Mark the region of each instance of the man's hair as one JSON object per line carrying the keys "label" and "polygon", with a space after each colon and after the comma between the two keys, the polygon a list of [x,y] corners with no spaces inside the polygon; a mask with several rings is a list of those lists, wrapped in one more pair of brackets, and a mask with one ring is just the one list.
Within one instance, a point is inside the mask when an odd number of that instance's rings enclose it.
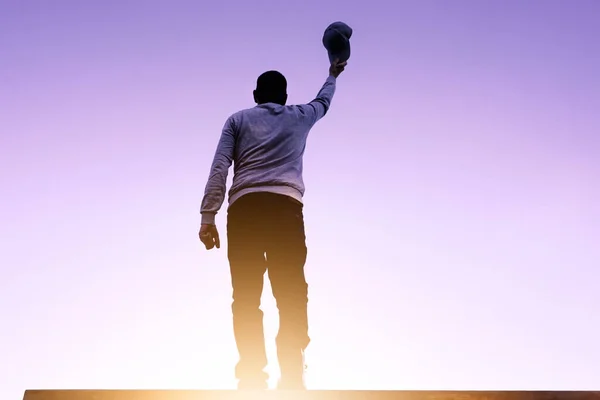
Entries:
{"label": "man's hair", "polygon": [[283,74],[277,71],[267,71],[259,76],[257,80],[256,93],[263,102],[275,101],[275,102],[279,101],[287,95],[287,81]]}

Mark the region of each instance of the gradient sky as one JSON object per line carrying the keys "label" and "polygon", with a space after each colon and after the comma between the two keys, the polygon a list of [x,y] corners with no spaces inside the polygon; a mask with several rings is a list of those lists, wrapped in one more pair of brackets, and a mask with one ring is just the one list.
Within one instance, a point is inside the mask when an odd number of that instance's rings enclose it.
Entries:
{"label": "gradient sky", "polygon": [[[19,398],[25,388],[233,388],[236,353],[231,324],[231,291],[225,239],[221,250],[207,252],[198,240],[199,208],[214,151],[225,119],[237,110],[254,106],[251,92],[260,73],[275,68],[288,77],[290,103],[309,102],[327,77],[327,55],[320,41],[327,24],[341,19],[354,29],[351,59],[339,82],[330,113],[312,129],[305,157],[305,216],[309,254],[306,270],[309,283],[311,343],[307,355],[309,389],[600,389],[600,0],[303,1],[0,1],[0,6],[0,399]],[[269,355],[275,365],[276,308],[268,284],[263,295]],[[218,228],[225,237],[225,205],[217,217]]]}

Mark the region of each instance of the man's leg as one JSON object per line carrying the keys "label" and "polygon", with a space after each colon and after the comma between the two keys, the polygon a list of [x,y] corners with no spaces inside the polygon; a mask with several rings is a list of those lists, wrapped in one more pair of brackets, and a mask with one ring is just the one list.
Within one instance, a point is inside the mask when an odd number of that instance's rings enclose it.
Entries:
{"label": "man's leg", "polygon": [[267,365],[263,327],[263,313],[260,308],[260,304],[266,267],[264,253],[262,229],[260,218],[261,211],[257,209],[252,199],[240,198],[232,207],[228,214],[227,232],[228,240],[228,256],[230,265],[233,293],[233,301],[232,305],[234,334],[240,358],[236,368],[236,377],[239,381],[238,388],[243,389],[266,389],[268,376],[264,370]]}
{"label": "man's leg", "polygon": [[267,246],[267,261],[269,278],[279,311],[280,326],[277,338],[277,351],[281,374],[280,389],[304,389],[304,351],[309,344],[307,307],[308,299],[308,286],[305,278],[304,269],[307,253],[302,209],[302,205],[285,198],[280,198],[273,207],[274,218],[271,218],[269,239]]}

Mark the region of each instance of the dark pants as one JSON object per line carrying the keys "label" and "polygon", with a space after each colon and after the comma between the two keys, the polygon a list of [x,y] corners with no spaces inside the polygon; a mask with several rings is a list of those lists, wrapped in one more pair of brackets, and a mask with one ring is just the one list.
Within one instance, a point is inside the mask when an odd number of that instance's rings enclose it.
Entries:
{"label": "dark pants", "polygon": [[260,302],[263,289],[264,275],[268,270],[268,275],[279,312],[279,329],[276,341],[279,361],[282,377],[287,372],[299,369],[297,354],[305,349],[309,343],[307,313],[307,284],[305,278],[304,269],[307,253],[305,238],[302,204],[287,196],[270,193],[251,193],[241,197],[229,207],[227,221],[228,251],[233,291],[233,302],[232,306],[234,334],[240,358],[236,368],[236,378],[241,379],[266,379],[268,375],[263,370],[267,364],[263,326],[263,313],[260,308]]}

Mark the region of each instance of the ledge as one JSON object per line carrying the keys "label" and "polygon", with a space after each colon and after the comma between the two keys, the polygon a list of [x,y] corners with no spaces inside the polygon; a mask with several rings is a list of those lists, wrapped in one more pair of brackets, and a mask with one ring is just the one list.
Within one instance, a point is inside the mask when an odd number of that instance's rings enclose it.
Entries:
{"label": "ledge", "polygon": [[600,400],[600,392],[566,391],[350,391],[328,390],[310,390],[301,392],[268,390],[264,391],[256,391],[214,390],[210,391],[200,390],[26,390],[23,400],[229,400],[258,399],[273,400],[277,399],[320,400],[389,400],[393,399],[402,400]]}

